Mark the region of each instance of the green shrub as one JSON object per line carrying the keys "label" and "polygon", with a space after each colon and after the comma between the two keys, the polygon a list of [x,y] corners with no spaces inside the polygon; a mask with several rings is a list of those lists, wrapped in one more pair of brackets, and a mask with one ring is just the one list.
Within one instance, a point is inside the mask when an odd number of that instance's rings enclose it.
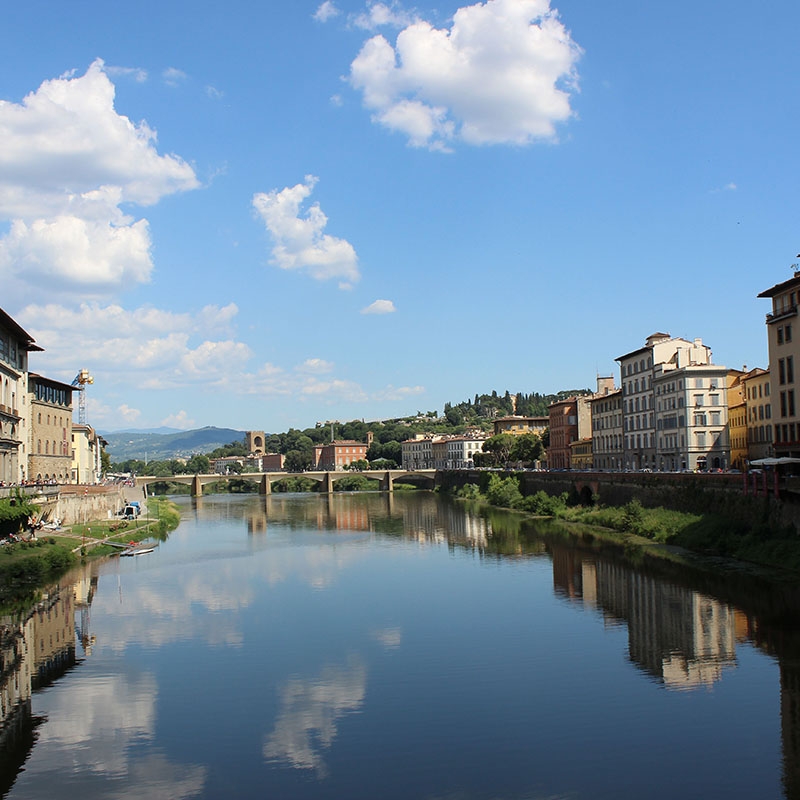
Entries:
{"label": "green shrub", "polygon": [[487,488],[486,495],[488,502],[495,506],[507,508],[519,508],[522,504],[523,499],[519,487],[519,483],[518,479],[513,477],[501,478],[496,474],[492,474]]}

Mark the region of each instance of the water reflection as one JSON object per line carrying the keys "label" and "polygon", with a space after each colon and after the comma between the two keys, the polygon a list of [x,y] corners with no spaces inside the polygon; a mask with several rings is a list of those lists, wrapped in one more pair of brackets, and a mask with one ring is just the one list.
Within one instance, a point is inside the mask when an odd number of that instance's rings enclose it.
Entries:
{"label": "water reflection", "polygon": [[273,730],[265,740],[263,751],[265,759],[288,763],[295,768],[313,770],[317,778],[324,778],[327,772],[322,752],[330,748],[337,734],[337,721],[345,714],[356,712],[363,704],[366,692],[367,668],[358,656],[352,656],[345,665],[326,665],[317,676],[306,679],[296,676],[287,681],[280,689],[280,710]]}
{"label": "water reflection", "polygon": [[[743,654],[764,653],[778,662],[784,798],[800,798],[800,639],[794,622],[799,606],[794,590],[774,589],[754,579],[704,578],[657,565],[632,565],[623,552],[571,537],[553,523],[534,524],[520,516],[466,506],[426,493],[412,496],[378,494],[186,499],[186,522],[152,558],[132,563],[110,562],[83,567],[52,588],[29,611],[0,619],[0,792],[18,797],[42,797],[43,787],[67,786],[87,797],[211,797],[212,769],[207,756],[166,753],[158,729],[166,724],[164,709],[184,679],[191,683],[199,659],[208,660],[210,674],[223,674],[234,703],[257,698],[251,733],[259,751],[259,767],[311,777],[315,785],[334,779],[335,752],[346,726],[381,705],[377,695],[408,679],[421,692],[438,677],[418,664],[421,615],[405,617],[388,605],[372,615],[345,593],[351,579],[368,580],[370,554],[377,548],[399,552],[393,580],[404,581],[408,552],[429,556],[440,550],[449,564],[436,560],[433,580],[465,560],[487,575],[495,564],[545,573],[544,589],[562,612],[582,619],[583,632],[611,633],[624,669],[642,685],[655,684],[660,698],[702,697],[725,685],[725,678],[742,671]],[[475,645],[459,651],[461,672],[484,659],[484,629],[462,626]],[[170,696],[155,654],[180,648],[184,674],[172,678]],[[524,638],[532,610],[509,609]],[[372,603],[380,603],[383,575],[363,589]],[[316,609],[308,595],[323,596],[324,619],[316,620],[301,610]],[[480,719],[482,690],[472,687],[471,713]],[[468,797],[535,796],[535,793],[489,791]],[[248,764],[253,786],[265,777]],[[239,735],[240,722],[230,722],[228,736]],[[239,684],[250,694],[243,700],[235,699]],[[294,612],[304,629],[293,636]],[[70,689],[46,694],[45,690],[60,684]],[[535,736],[529,719],[520,729]],[[457,619],[442,629],[460,631]],[[511,662],[508,676],[524,668]],[[457,701],[449,713],[460,720]]]}

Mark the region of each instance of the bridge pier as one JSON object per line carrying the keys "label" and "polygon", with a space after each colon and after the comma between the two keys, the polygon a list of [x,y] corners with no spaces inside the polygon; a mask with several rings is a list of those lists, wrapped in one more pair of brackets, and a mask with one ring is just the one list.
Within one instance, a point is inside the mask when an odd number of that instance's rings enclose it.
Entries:
{"label": "bridge pier", "polygon": [[199,475],[195,475],[192,480],[191,487],[191,497],[198,497],[202,496],[202,483],[200,479]]}
{"label": "bridge pier", "polygon": [[381,487],[382,491],[393,492],[393,480],[390,472],[387,470],[384,478],[381,482]]}
{"label": "bridge pier", "polygon": [[324,479],[322,483],[323,492],[329,494],[333,492],[333,483],[330,471],[325,473]]}
{"label": "bridge pier", "polygon": [[269,496],[271,493],[271,484],[270,477],[268,473],[264,473],[261,480],[259,490],[260,494]]}

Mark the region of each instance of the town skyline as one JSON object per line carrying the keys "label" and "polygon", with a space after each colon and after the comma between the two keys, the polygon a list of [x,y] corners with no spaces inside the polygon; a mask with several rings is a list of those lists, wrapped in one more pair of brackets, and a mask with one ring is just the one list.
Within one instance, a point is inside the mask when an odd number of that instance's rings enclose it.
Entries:
{"label": "town skyline", "polygon": [[9,8],[0,105],[0,304],[42,347],[30,369],[67,384],[84,368],[95,378],[87,393],[87,422],[100,430],[207,427],[284,430],[328,419],[389,419],[471,397],[478,387],[530,387],[547,394],[618,372],[614,360],[657,330],[710,345],[715,363],[737,369],[769,366],[761,291],[787,278],[798,249],[796,183],[797,76],[791,34],[800,20],[796,4],[778,2],[764,25],[749,25],[744,4],[698,3],[661,8],[522,0],[467,2],[273,2],[202,9],[184,2],[109,9],[93,0],[58,16],[49,2]]}

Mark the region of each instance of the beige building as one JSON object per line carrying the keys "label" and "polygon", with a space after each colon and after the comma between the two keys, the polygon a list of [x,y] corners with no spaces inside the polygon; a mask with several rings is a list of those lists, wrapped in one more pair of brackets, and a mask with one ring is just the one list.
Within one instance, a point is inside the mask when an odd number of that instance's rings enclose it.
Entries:
{"label": "beige building", "polygon": [[72,442],[72,482],[79,484],[95,484],[101,481],[103,476],[102,459],[102,453],[107,443],[90,425],[75,423],[72,426],[71,438]]}
{"label": "beige building", "polygon": [[28,379],[28,415],[29,419],[28,480],[38,482],[70,483],[72,479],[72,394],[75,387],[29,372]]}
{"label": "beige building", "polygon": [[414,438],[405,441],[401,443],[402,456],[402,467],[405,469],[429,469],[433,467],[433,445],[434,437],[429,434],[417,434]]}
{"label": "beige building", "polygon": [[481,452],[486,437],[460,436],[438,436],[432,440],[432,446],[433,467],[439,469],[459,469],[470,468],[474,466],[473,455]]}
{"label": "beige building", "polygon": [[766,314],[769,358],[769,370],[773,392],[771,398],[774,440],[774,456],[800,457],[800,397],[797,393],[795,367],[800,368],[800,333],[797,322],[800,293],[800,271],[796,271],[791,279],[759,293],[758,298],[770,298],[772,305],[771,312]]}
{"label": "beige building", "polygon": [[[703,365],[711,363],[711,351],[698,338],[691,342],[681,338],[675,338],[666,333],[655,333],[648,337],[643,347],[621,356],[616,359],[620,366],[623,397],[623,430],[624,468],[632,470],[657,469],[660,463],[659,444],[656,433],[656,397],[653,383],[655,366],[672,364],[674,368],[689,365]],[[678,455],[681,441],[670,438],[664,441],[663,446],[668,448],[673,459],[682,460]],[[677,402],[677,384],[674,391],[670,390]],[[684,409],[684,425],[686,420]]]}
{"label": "beige building", "polygon": [[0,309],[0,484],[18,483],[27,478],[27,459],[29,442],[27,412],[28,376],[28,353],[42,351],[31,336],[18,325],[10,316]]}

